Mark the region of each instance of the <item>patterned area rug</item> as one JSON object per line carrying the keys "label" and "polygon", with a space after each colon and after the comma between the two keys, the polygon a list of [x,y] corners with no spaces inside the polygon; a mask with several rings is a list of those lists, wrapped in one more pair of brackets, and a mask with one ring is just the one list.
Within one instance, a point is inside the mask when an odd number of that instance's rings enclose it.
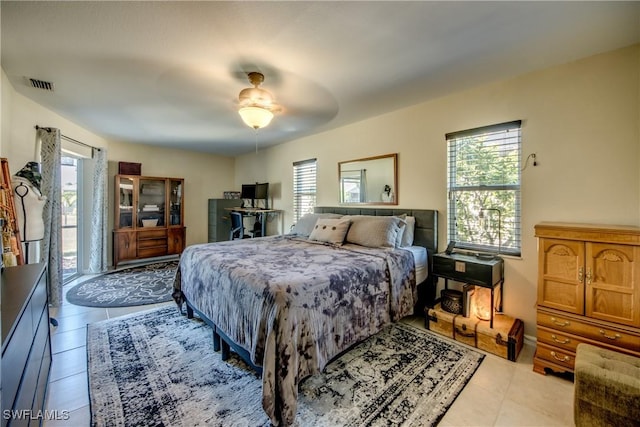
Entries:
{"label": "patterned area rug", "polygon": [[[202,321],[188,319],[178,313],[177,308],[169,306],[89,325],[87,337],[88,368],[92,426],[270,426],[261,406],[261,380],[234,353],[226,363],[212,349],[212,331]],[[300,426],[376,426],[380,425],[427,426],[437,424],[481,363],[484,355],[410,325],[396,324],[354,347],[329,364],[323,373],[306,379],[301,383],[296,424]]]}
{"label": "patterned area rug", "polygon": [[177,261],[162,262],[115,271],[88,280],[71,288],[66,295],[67,302],[77,305],[95,307],[122,307],[152,304],[170,301],[173,290],[173,281],[178,265]]}

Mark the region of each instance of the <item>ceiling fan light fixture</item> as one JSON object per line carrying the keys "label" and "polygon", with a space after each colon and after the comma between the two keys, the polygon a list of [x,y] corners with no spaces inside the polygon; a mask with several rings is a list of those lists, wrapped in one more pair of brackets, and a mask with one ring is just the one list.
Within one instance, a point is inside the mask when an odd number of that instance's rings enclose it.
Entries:
{"label": "ceiling fan light fixture", "polygon": [[254,87],[243,89],[239,94],[239,114],[246,125],[255,129],[263,128],[269,124],[274,116],[273,110],[277,107],[273,100],[273,96],[267,91],[258,87],[264,80],[264,75],[257,72],[252,72],[247,75],[250,82]]}
{"label": "ceiling fan light fixture", "polygon": [[239,109],[239,114],[246,125],[255,129],[259,129],[265,127],[270,123],[274,116],[272,112],[267,109],[256,106],[249,106],[247,107],[243,107]]}

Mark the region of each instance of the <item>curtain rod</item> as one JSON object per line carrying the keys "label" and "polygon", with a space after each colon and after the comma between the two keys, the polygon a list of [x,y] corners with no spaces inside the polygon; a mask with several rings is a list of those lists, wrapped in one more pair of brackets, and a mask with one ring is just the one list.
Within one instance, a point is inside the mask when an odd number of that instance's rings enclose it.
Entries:
{"label": "curtain rod", "polygon": [[[85,143],[69,137],[61,133],[61,137],[70,141],[86,147],[100,151],[101,151],[101,148],[95,147]],[[48,132],[50,132],[54,129],[50,127],[41,127],[37,125],[35,125],[35,129],[37,130],[39,129],[43,129],[47,131]]]}

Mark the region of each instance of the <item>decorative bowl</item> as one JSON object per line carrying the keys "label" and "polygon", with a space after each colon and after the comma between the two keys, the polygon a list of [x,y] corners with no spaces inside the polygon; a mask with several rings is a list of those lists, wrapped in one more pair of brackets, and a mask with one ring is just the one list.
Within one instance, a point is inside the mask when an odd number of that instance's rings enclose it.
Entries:
{"label": "decorative bowl", "polygon": [[142,219],[142,226],[145,227],[153,227],[157,226],[158,222],[158,219],[156,218],[154,219]]}
{"label": "decorative bowl", "polygon": [[441,303],[442,309],[448,312],[455,314],[462,314],[462,292],[456,290],[446,289],[441,290]]}

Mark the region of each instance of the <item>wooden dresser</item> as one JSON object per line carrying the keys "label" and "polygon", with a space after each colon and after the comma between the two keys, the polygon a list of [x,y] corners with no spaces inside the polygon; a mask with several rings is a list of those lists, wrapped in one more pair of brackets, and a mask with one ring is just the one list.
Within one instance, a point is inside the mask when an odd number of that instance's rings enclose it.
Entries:
{"label": "wooden dresser", "polygon": [[640,227],[562,223],[539,223],[535,228],[538,245],[537,346],[534,360],[534,371],[545,374],[545,368],[558,372],[573,372],[576,348],[579,343],[587,343],[633,355],[640,356]]}
{"label": "wooden dresser", "polygon": [[[43,420],[35,415],[44,410],[46,392],[52,357],[49,324],[49,312],[48,308],[46,264],[40,263],[5,268],[2,274],[2,310],[1,314],[2,328],[2,426],[15,426],[38,425]],[[17,415],[13,418],[6,416],[6,410],[14,410]]]}

